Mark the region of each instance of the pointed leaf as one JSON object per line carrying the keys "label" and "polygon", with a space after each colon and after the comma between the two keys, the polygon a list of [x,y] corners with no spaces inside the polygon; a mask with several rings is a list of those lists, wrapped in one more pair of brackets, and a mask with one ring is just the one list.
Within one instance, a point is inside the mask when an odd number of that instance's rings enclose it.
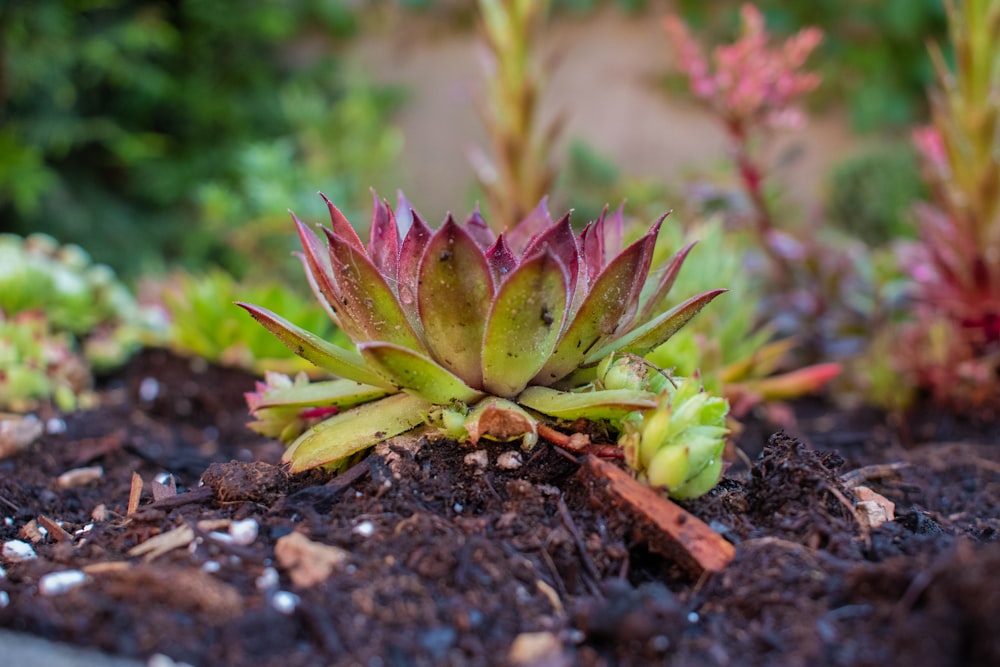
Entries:
{"label": "pointed leaf", "polygon": [[496,239],[496,235],[483,218],[481,214],[477,203],[474,210],[463,225],[463,227],[484,251],[492,245]]}
{"label": "pointed leaf", "polygon": [[404,393],[389,396],[378,401],[367,403],[338,414],[308,429],[285,451],[282,461],[290,464],[290,472],[294,473],[336,462],[376,444],[381,441],[408,431],[424,422],[431,406],[428,402]]}
{"label": "pointed leaf", "polygon": [[394,388],[379,375],[367,367],[365,361],[357,352],[336,346],[297,326],[265,308],[245,303],[236,303],[249,312],[251,316],[277,337],[296,354],[321,368],[341,377],[359,382],[389,389]]}
{"label": "pointed leaf", "polygon": [[503,283],[497,293],[489,314],[483,339],[483,387],[494,395],[509,397],[514,396],[523,389],[545,363],[556,344],[566,312],[569,295],[569,279],[566,269],[547,248],[543,253],[530,258],[515,269]]}
{"label": "pointed leaf", "polygon": [[597,363],[604,357],[613,352],[628,353],[643,355],[666,341],[689,321],[709,303],[727,290],[717,289],[694,296],[658,317],[601,347],[587,356],[585,363]]}
{"label": "pointed leaf", "polygon": [[327,205],[331,220],[331,227],[334,233],[343,239],[361,252],[365,251],[364,247],[354,228],[339,209],[322,193],[319,193]]}
{"label": "pointed leaf", "polygon": [[651,251],[655,241],[659,226],[655,226],[647,234],[616,257],[598,276],[559,342],[551,358],[534,378],[533,383],[545,386],[553,384],[577,368],[592,351],[620,330],[627,326],[649,267]]}
{"label": "pointed leaf", "polygon": [[306,257],[303,253],[296,252],[292,254],[302,262],[307,281],[317,301],[338,328],[343,329],[338,316],[322,291],[316,278],[313,274],[312,270]]}
{"label": "pointed leaf", "polygon": [[691,249],[696,245],[696,241],[688,244],[671,257],[663,271],[658,283],[644,302],[637,322],[641,324],[647,322],[661,312],[666,309],[666,302],[670,291]]}
{"label": "pointed leaf", "polygon": [[471,235],[450,217],[429,241],[420,265],[417,295],[420,319],[423,325],[427,344],[434,358],[473,387],[482,387],[481,352],[486,315],[493,297],[493,280],[485,255]]}
{"label": "pointed leaf", "polygon": [[575,294],[579,271],[580,259],[580,253],[575,236],[569,223],[570,214],[566,213],[559,221],[536,236],[530,242],[524,252],[525,257],[538,253],[547,247],[566,269],[569,280],[569,295]]}
{"label": "pointed leaf", "polygon": [[370,229],[368,252],[373,264],[386,279],[390,287],[395,291],[398,273],[399,241],[396,223],[393,213],[387,202],[380,203],[373,188],[372,193],[374,201],[373,217]]}
{"label": "pointed leaf", "polygon": [[426,247],[433,234],[431,230],[414,210],[410,209],[411,226],[403,240],[400,251],[398,274],[398,292],[400,302],[416,328],[420,319],[417,310],[417,286],[419,266]]}
{"label": "pointed leaf", "polygon": [[480,398],[483,393],[471,388],[460,379],[428,357],[408,348],[388,343],[372,342],[359,345],[359,350],[369,365],[398,388],[431,403],[445,405],[457,402],[470,403]]}
{"label": "pointed leaf", "polygon": [[544,197],[536,208],[530,213],[512,229],[507,232],[507,242],[515,256],[523,256],[524,250],[533,237],[539,234],[552,225],[552,221],[547,208],[547,197]]}
{"label": "pointed leaf", "polygon": [[280,407],[285,408],[302,408],[335,406],[345,409],[381,398],[391,392],[386,389],[345,379],[337,380],[310,382],[266,391],[254,404],[253,411]]}
{"label": "pointed leaf", "polygon": [[606,419],[621,419],[633,411],[653,409],[656,405],[656,394],[638,390],[623,389],[582,392],[565,392],[547,387],[533,386],[527,388],[516,398],[516,402],[528,408],[559,419],[570,421],[581,418],[593,420]]}
{"label": "pointed leaf", "polygon": [[486,256],[493,278],[495,288],[501,284],[506,277],[518,264],[517,258],[513,254],[507,244],[504,234],[502,232],[497,238],[493,245],[486,252]]}
{"label": "pointed leaf", "polygon": [[343,319],[349,317],[364,334],[362,340],[377,340],[399,344],[418,350],[423,350],[423,344],[408,321],[396,296],[388,285],[386,279],[373,264],[368,255],[329,230],[323,229],[328,237],[332,271],[340,293],[340,304],[334,308]]}
{"label": "pointed leaf", "polygon": [[397,204],[394,213],[397,229],[397,235],[401,245],[406,236],[413,223],[414,214],[411,206],[401,189],[397,191]]}

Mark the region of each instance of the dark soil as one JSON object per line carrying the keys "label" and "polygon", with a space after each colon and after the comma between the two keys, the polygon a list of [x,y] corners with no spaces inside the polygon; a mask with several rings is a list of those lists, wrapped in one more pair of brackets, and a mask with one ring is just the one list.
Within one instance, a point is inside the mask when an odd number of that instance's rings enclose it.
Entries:
{"label": "dark soil", "polygon": [[[910,421],[905,440],[877,414],[842,414],[816,402],[799,405],[801,439],[751,423],[739,444],[755,461],[750,469],[736,462],[716,491],[685,506],[736,545],[736,558],[723,573],[695,580],[633,539],[628,520],[612,507],[595,507],[577,479],[573,457],[542,443],[516,471],[500,469],[495,460],[508,447],[491,445],[485,469],[465,463],[469,449],[447,442],[394,440],[342,478],[318,473],[289,477],[277,464],[282,448],[247,431],[242,395],[254,382],[240,372],[197,366],[154,350],[138,356],[123,377],[109,381],[100,409],[65,416],[66,432],[47,435],[26,451],[0,463],[0,541],[28,538],[24,527],[41,516],[59,522],[73,538],[61,541],[51,532],[33,544],[39,558],[21,563],[4,562],[0,626],[142,659],[158,652],[194,665],[542,665],[1000,665],[1000,453],[995,426],[923,419]],[[293,567],[279,564],[274,545],[293,532],[344,550],[346,559],[319,583],[298,587],[291,579]],[[849,498],[858,479],[896,503],[896,520],[870,531],[860,526]],[[134,546],[186,524],[194,529],[195,541],[152,558],[128,555]],[[253,518],[260,527],[256,539],[242,545],[213,536],[204,520]],[[50,572],[86,568],[86,583],[61,594],[42,594],[38,580]],[[56,479],[71,468],[101,465],[101,479],[62,489]],[[134,472],[147,488],[137,512],[125,517]],[[148,490],[161,473],[173,474],[178,496],[158,486],[155,502]]]}

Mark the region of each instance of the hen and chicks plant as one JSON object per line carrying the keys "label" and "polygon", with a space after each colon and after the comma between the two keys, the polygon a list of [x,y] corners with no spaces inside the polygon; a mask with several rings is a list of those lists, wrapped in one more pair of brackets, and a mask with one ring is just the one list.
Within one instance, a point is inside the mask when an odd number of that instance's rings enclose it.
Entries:
{"label": "hen and chicks plant", "polygon": [[[299,355],[340,378],[315,383],[271,374],[248,399],[257,430],[289,443],[284,459],[294,471],[320,466],[336,467],[378,442],[426,424],[456,439],[522,440],[526,448],[535,444],[539,421],[604,420],[635,434],[659,412],[671,412],[671,396],[687,401],[687,393],[643,371],[627,382],[607,379],[616,359],[636,359],[661,344],[725,289],[706,290],[671,308],[669,293],[687,253],[678,253],[653,270],[652,259],[662,218],[635,242],[624,248],[622,214],[603,215],[576,234],[567,215],[553,222],[543,202],[514,228],[496,235],[476,211],[461,225],[450,216],[434,231],[401,199],[395,211],[385,202],[376,206],[366,246],[341,212],[328,200],[331,228],[321,228],[324,244],[312,228],[295,218],[306,276],[319,302],[353,344],[341,348],[258,305],[239,304]],[[716,431],[709,456],[700,456],[671,487],[678,488],[718,458],[723,436]],[[669,438],[657,438],[646,450],[666,445]],[[693,425],[679,418],[674,429]]]}

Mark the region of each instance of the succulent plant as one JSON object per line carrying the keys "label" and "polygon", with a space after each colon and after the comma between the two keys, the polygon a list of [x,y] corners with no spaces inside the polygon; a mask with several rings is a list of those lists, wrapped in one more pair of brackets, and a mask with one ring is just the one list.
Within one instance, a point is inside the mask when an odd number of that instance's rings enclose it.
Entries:
{"label": "succulent plant", "polygon": [[0,313],[0,409],[22,412],[32,409],[38,401],[50,399],[62,410],[73,410],[81,401],[86,402],[90,397],[91,374],[86,361],[75,351],[72,337],[67,332],[54,332],[46,318],[40,311],[26,311],[9,318]]}
{"label": "succulent plant", "polygon": [[277,284],[252,284],[237,281],[229,274],[219,269],[200,275],[180,273],[173,276],[162,289],[162,297],[169,319],[166,341],[170,348],[181,355],[196,356],[217,364],[241,368],[262,375],[268,371],[294,374],[301,371],[317,370],[315,366],[294,354],[266,331],[228,309],[219,307],[219,303],[231,303],[242,297],[270,310],[281,312],[318,335],[348,343],[315,301]]}
{"label": "succulent plant", "polygon": [[[633,412],[654,409],[658,394],[644,389],[610,389],[598,386],[598,364],[613,353],[641,355],[661,344],[725,289],[700,293],[671,308],[667,296],[687,253],[679,253],[651,273],[653,252],[662,219],[637,241],[624,248],[622,214],[602,215],[576,235],[567,215],[553,223],[543,202],[513,229],[496,236],[476,211],[461,225],[450,216],[436,232],[428,227],[402,197],[395,211],[385,202],[376,205],[367,248],[342,213],[328,201],[332,228],[321,230],[328,243],[324,245],[310,227],[295,219],[303,250],[300,256],[317,299],[354,345],[336,346],[258,305],[239,304],[299,355],[342,379],[324,383],[265,385],[250,398],[260,431],[282,434],[289,446],[284,457],[293,470],[336,464],[381,440],[427,424],[460,438],[523,439],[528,446],[535,441],[537,420],[620,419]],[[334,414],[302,430],[301,416],[319,408]]]}

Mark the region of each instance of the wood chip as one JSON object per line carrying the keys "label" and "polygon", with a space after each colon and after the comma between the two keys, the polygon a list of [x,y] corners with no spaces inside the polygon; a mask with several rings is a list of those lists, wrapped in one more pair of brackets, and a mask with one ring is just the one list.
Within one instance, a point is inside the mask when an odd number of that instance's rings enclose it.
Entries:
{"label": "wood chip", "polygon": [[[187,525],[182,525],[168,532],[153,537],[134,547],[128,553],[129,557],[144,556],[146,561],[150,561],[175,549],[188,546],[195,538],[195,530]],[[231,523],[230,519],[220,519],[218,520],[207,520],[198,522],[197,526],[199,530],[206,532],[228,528]]]}
{"label": "wood chip", "polygon": [[71,488],[88,484],[102,478],[104,474],[103,466],[88,466],[67,471],[57,478],[57,483],[60,488]]}
{"label": "wood chip", "polygon": [[651,551],[673,559],[696,579],[703,574],[722,571],[735,555],[734,547],[702,521],[649,487],[642,484],[613,464],[593,456],[585,456],[577,476],[590,491],[593,504],[600,509],[610,504],[622,510],[633,520],[633,534],[646,544]]}
{"label": "wood chip", "polygon": [[36,544],[44,540],[47,532],[39,526],[38,522],[34,518],[25,524],[19,531],[18,536],[32,543]]}
{"label": "wood chip", "polygon": [[294,532],[277,540],[275,547],[275,555],[279,566],[286,570],[295,585],[303,588],[307,588],[323,582],[331,575],[334,570],[346,562],[349,556],[348,552],[338,547],[314,542],[301,533]]}
{"label": "wood chip", "polygon": [[166,484],[153,480],[151,483],[151,490],[154,502],[158,502],[177,495],[176,484],[173,476],[169,474],[168,481]]}
{"label": "wood chip", "polygon": [[37,518],[39,525],[45,528],[53,539],[60,542],[73,542],[73,536],[52,519],[44,515],[39,515]]}
{"label": "wood chip", "polygon": [[143,484],[141,477],[136,472],[132,472],[131,486],[129,498],[126,515],[129,516],[133,515],[137,510],[139,505]]}
{"label": "wood chip", "polygon": [[97,575],[112,572],[119,572],[130,568],[131,564],[126,561],[109,561],[105,562],[92,563],[82,567],[82,571],[90,575]]}
{"label": "wood chip", "polygon": [[895,520],[894,514],[895,504],[880,494],[867,487],[857,486],[853,490],[857,503],[856,509],[859,520],[870,528],[874,529],[887,522]]}
{"label": "wood chip", "polygon": [[32,415],[27,416],[10,414],[0,414],[0,459],[11,456],[25,449],[41,436],[44,430],[41,422]]}

